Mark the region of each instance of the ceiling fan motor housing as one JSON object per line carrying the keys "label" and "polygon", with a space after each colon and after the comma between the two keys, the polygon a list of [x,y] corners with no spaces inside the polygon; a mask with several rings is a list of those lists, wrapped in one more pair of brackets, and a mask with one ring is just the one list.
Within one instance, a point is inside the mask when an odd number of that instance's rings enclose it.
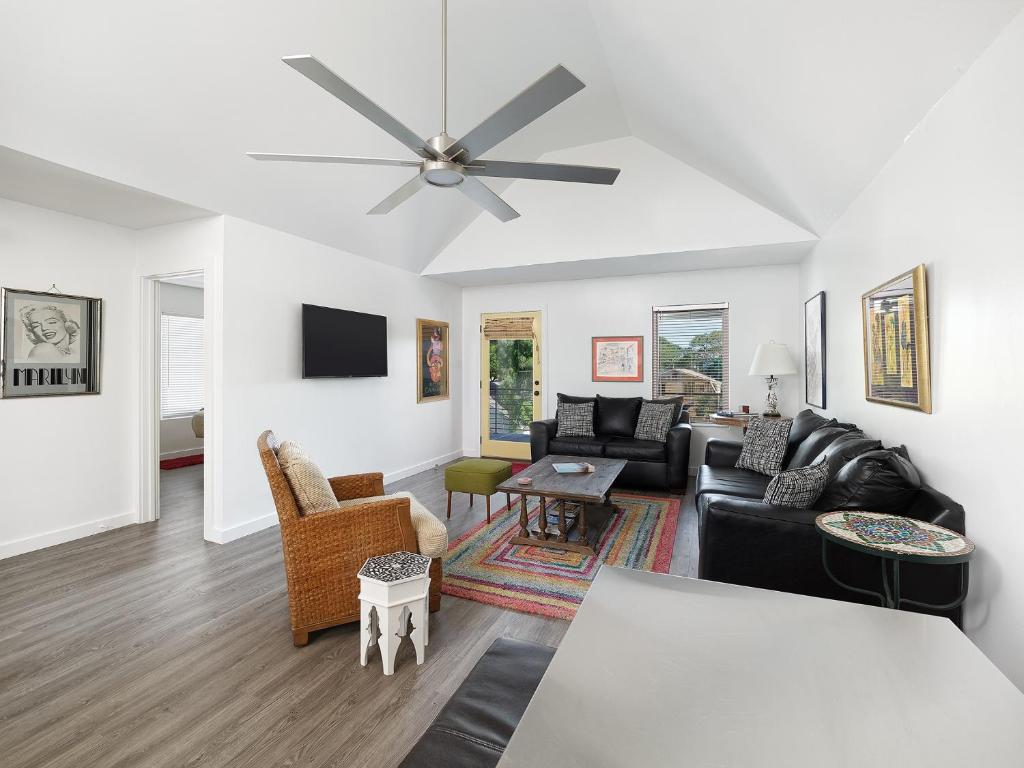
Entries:
{"label": "ceiling fan motor housing", "polygon": [[422,176],[427,183],[436,187],[456,187],[464,181],[464,171],[461,165],[448,161],[437,161],[425,160],[422,164]]}

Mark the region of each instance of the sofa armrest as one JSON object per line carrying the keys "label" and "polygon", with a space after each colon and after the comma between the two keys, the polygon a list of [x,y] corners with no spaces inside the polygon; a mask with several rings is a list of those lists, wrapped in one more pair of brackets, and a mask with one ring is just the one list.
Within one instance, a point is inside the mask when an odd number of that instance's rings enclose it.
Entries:
{"label": "sofa armrest", "polygon": [[668,485],[670,489],[684,494],[688,479],[692,428],[688,423],[678,422],[669,429],[666,438],[666,457]]}
{"label": "sofa armrest", "polygon": [[383,474],[379,472],[332,477],[328,481],[336,497],[340,501],[384,495]]}
{"label": "sofa armrest", "polygon": [[710,438],[706,444],[704,463],[711,466],[723,468],[734,467],[742,449],[742,442],[733,441],[716,438]]}
{"label": "sofa armrest", "polygon": [[702,496],[699,526],[700,545],[698,571],[699,578],[811,595],[832,592],[821,564],[821,543],[814,522],[819,512],[815,510],[773,506],[760,501],[715,494]]}
{"label": "sofa armrest", "polygon": [[548,455],[548,442],[557,435],[557,419],[548,419],[531,422],[530,430],[531,458],[532,462],[536,462]]}

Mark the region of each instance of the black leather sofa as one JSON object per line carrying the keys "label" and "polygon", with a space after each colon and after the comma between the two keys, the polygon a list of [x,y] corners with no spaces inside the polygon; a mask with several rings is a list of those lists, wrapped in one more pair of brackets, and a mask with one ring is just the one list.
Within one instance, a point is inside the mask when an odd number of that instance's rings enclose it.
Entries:
{"label": "black leather sofa", "polygon": [[[813,522],[819,513],[833,509],[855,509],[897,513],[965,533],[964,507],[921,481],[904,448],[886,450],[851,424],[840,424],[807,410],[795,417],[784,469],[808,465],[821,456],[830,463],[830,483],[812,510],[768,505],[762,501],[770,477],[735,467],[742,443],[711,438],[706,445],[705,462],[698,472],[696,495],[700,542],[698,576],[704,579],[876,605],[879,601],[839,587],[827,576],[822,563],[822,542]],[[905,563],[901,567],[903,597],[938,605],[952,603],[960,593],[959,568]],[[840,547],[830,547],[829,560],[834,573],[846,583],[878,592],[882,591],[881,560]],[[906,606],[911,610],[947,616],[962,625],[962,608],[941,612]]]}
{"label": "black leather sofa", "polygon": [[550,662],[555,652],[554,648],[534,643],[506,638],[495,640],[403,761],[398,768],[438,768],[445,766],[464,768],[492,768],[496,766]]}
{"label": "black leather sofa", "polygon": [[679,407],[674,426],[670,428],[665,442],[634,439],[634,435],[643,398],[576,397],[559,394],[559,402],[595,401],[594,426],[595,437],[557,437],[557,419],[536,421],[531,424],[531,456],[534,463],[549,454],[626,459],[626,466],[616,482],[617,486],[628,488],[647,488],[684,493],[687,485],[691,434],[688,414],[681,400],[666,400],[657,402],[671,402]]}

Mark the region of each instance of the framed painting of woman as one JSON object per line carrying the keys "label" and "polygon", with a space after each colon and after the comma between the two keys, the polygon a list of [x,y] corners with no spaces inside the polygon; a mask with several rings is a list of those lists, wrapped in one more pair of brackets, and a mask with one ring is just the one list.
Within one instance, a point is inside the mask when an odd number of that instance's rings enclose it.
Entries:
{"label": "framed painting of woman", "polygon": [[56,293],[3,288],[0,294],[0,369],[2,373],[1,397],[8,398],[89,394],[100,394],[101,313],[102,303],[100,299]]}
{"label": "framed painting of woman", "polygon": [[449,323],[441,321],[418,319],[416,323],[417,351],[417,369],[418,373],[417,398],[418,403],[449,399]]}

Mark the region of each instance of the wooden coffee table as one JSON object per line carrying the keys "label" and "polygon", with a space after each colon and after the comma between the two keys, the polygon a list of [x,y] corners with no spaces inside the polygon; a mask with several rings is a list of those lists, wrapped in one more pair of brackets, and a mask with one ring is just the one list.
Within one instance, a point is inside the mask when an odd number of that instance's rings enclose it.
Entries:
{"label": "wooden coffee table", "polygon": [[[496,491],[521,494],[520,533],[510,540],[515,544],[541,546],[596,555],[598,542],[616,510],[609,498],[610,489],[626,464],[626,460],[591,457],[549,455],[497,486]],[[587,462],[595,466],[594,473],[559,474],[552,467],[552,463],[570,463]],[[527,496],[540,497],[540,512],[534,528],[530,528],[527,505]],[[549,499],[554,500],[558,515],[557,523],[548,521],[547,504]],[[517,479],[528,476],[533,482],[526,486],[518,485]]]}

